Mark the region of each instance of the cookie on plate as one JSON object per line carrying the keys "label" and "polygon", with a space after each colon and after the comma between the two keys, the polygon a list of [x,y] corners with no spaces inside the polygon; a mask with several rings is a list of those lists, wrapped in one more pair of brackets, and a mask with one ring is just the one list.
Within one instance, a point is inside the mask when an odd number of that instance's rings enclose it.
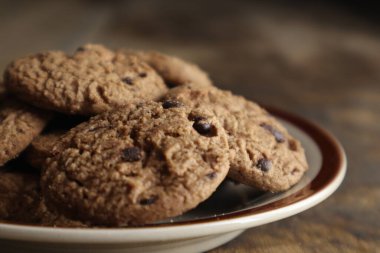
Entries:
{"label": "cookie on plate", "polygon": [[212,82],[209,78],[207,73],[194,64],[186,61],[177,57],[171,56],[157,52],[153,51],[124,51],[127,55],[130,54],[136,55],[142,59],[154,69],[162,77],[169,88],[186,84],[191,83],[198,85],[207,86],[211,86]]}
{"label": "cookie on plate", "polygon": [[60,51],[51,51],[40,53],[16,60],[7,67],[4,76],[4,81],[9,91],[15,94],[21,99],[36,106],[69,114],[92,115],[139,100],[156,99],[166,92],[167,88],[160,76],[147,64],[136,56],[114,52],[100,45],[89,45],[81,46],[72,56]]}
{"label": "cookie on plate", "polygon": [[50,118],[50,114],[33,107],[27,105],[12,98],[8,97],[0,102],[0,136],[1,140],[0,145],[0,166],[4,164],[8,161],[14,158],[29,145],[36,136],[41,132],[48,122]]}
{"label": "cookie on plate", "polygon": [[303,148],[298,140],[291,136],[285,128],[262,108],[255,103],[247,100],[240,96],[234,95],[230,92],[217,89],[218,88],[203,89],[190,85],[173,88],[165,97],[163,101],[178,101],[194,108],[207,108],[213,111],[222,123],[229,138],[229,146],[231,150],[231,162],[230,166],[229,177],[236,181],[256,187],[261,190],[276,192],[286,190],[298,182],[307,169],[307,164]]}
{"label": "cookie on plate", "polygon": [[153,222],[180,214],[196,206],[211,195],[226,176],[229,166],[227,137],[222,127],[213,114],[206,110],[195,110],[178,103],[145,102],[134,104],[96,116],[72,129],[57,142],[53,149],[53,154],[45,164],[42,177],[42,185],[47,204],[53,206],[71,217],[97,225],[121,226],[126,225],[139,225]]}

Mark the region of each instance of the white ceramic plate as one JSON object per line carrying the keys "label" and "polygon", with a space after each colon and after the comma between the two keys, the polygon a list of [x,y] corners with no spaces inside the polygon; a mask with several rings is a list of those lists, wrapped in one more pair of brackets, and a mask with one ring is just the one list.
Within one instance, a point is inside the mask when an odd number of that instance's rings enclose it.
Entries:
{"label": "white ceramic plate", "polygon": [[299,213],[323,201],[335,191],[343,180],[346,170],[346,159],[343,149],[336,139],[324,130],[306,120],[280,110],[267,108],[271,113],[278,117],[293,135],[301,141],[305,149],[310,168],[301,181],[288,191],[279,194],[261,193],[252,188],[226,181],[221,185],[213,196],[195,209],[181,216],[152,225],[136,228],[100,229],[91,229],[55,228],[10,224],[0,224],[0,251],[9,253],[20,252],[38,252],[42,253],[63,252],[89,252],[93,253],[102,252],[112,253],[121,252],[199,252],[211,249],[229,241],[236,237],[246,229],[279,220]]}

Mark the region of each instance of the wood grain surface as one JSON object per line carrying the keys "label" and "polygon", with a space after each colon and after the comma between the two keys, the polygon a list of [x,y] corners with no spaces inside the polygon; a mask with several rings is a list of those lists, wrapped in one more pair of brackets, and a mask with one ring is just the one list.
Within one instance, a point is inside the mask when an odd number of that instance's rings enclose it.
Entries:
{"label": "wood grain surface", "polygon": [[344,3],[332,4],[328,2],[284,2],[220,1],[13,1],[0,1],[0,70],[13,59],[38,50],[52,49],[73,50],[79,45],[86,42],[100,42],[112,47],[126,47],[140,49],[156,49],[196,62],[208,71],[217,85],[257,101],[276,106],[303,116],[316,122],[333,132],[341,141],[348,155],[348,174],[343,184],[337,192],[325,202],[299,215],[277,222],[248,230],[232,242],[211,251],[215,253],[234,252],[256,252],[261,253],[284,252],[380,252],[380,38],[380,26],[371,19],[352,11],[356,8],[345,8]]}

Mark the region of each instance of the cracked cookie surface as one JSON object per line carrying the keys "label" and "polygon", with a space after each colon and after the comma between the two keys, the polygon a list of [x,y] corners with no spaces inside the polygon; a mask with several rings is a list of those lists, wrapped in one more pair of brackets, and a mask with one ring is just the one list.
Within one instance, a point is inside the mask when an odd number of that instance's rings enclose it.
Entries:
{"label": "cracked cookie surface", "polygon": [[255,103],[226,91],[220,90],[216,88],[204,89],[194,86],[189,85],[174,88],[165,96],[164,101],[179,101],[195,108],[207,108],[213,111],[220,120],[229,138],[229,146],[231,150],[229,177],[239,182],[256,187],[261,190],[274,192],[283,191],[289,188],[298,182],[307,169],[307,164],[305,154],[300,142],[290,135],[285,128],[262,108]]}
{"label": "cracked cookie surface", "polygon": [[42,178],[42,184],[47,203],[63,211],[68,215],[96,225],[120,226],[129,225],[142,225],[178,215],[196,206],[211,195],[226,176],[229,166],[228,140],[223,128],[213,114],[206,110],[192,109],[182,104],[168,104],[152,102],[134,104],[96,116],[74,128],[64,135],[54,147],[52,157],[47,159]]}
{"label": "cracked cookie surface", "polygon": [[102,46],[89,44],[81,47],[71,56],[59,51],[51,51],[40,53],[16,60],[7,67],[4,76],[4,82],[10,92],[15,94],[21,99],[36,106],[69,114],[93,115],[139,100],[156,99],[165,93],[167,89],[161,77],[150,67],[136,56],[123,54],[112,51]]}

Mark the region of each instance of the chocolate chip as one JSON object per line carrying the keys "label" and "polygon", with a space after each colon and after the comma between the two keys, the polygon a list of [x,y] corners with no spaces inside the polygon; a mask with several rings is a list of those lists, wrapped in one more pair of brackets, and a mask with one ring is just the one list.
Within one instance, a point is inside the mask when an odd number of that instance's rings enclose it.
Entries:
{"label": "chocolate chip", "polygon": [[154,203],[158,200],[158,196],[154,195],[152,196],[151,196],[148,198],[141,199],[140,202],[139,200],[140,205],[150,205]]}
{"label": "chocolate chip", "polygon": [[180,107],[184,105],[179,101],[175,100],[167,100],[163,102],[162,105],[164,109],[174,108],[175,107]]}
{"label": "chocolate chip", "polygon": [[200,134],[208,137],[212,137],[217,135],[217,131],[214,125],[213,125],[209,123],[200,121],[196,121],[195,123],[194,121],[193,128]]}
{"label": "chocolate chip", "polygon": [[126,77],[122,79],[123,82],[130,85],[133,85],[133,81],[132,78],[128,77]]}
{"label": "chocolate chip", "polygon": [[143,78],[147,77],[147,75],[144,71],[143,73],[139,73],[139,75],[142,79]]}
{"label": "chocolate chip", "polygon": [[285,142],[285,138],[281,132],[276,129],[272,126],[268,124],[264,123],[260,124],[260,126],[267,130],[274,136],[276,141],[279,143]]}
{"label": "chocolate chip", "polygon": [[259,159],[256,165],[256,167],[260,169],[265,172],[269,171],[271,169],[272,165],[271,161],[267,159],[263,158],[261,159]]}
{"label": "chocolate chip", "polygon": [[122,159],[125,161],[130,162],[134,162],[138,161],[142,159],[142,154],[140,148],[136,147],[129,147],[131,148],[124,149],[122,155]]}
{"label": "chocolate chip", "polygon": [[217,173],[215,172],[210,172],[212,173],[208,173],[206,176],[210,179],[215,179],[217,175]]}

